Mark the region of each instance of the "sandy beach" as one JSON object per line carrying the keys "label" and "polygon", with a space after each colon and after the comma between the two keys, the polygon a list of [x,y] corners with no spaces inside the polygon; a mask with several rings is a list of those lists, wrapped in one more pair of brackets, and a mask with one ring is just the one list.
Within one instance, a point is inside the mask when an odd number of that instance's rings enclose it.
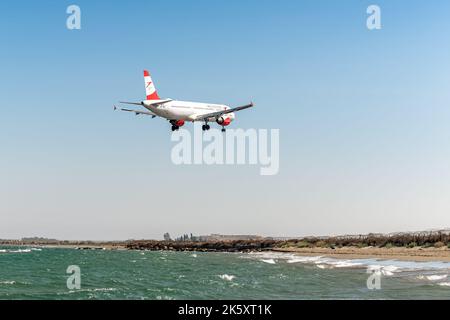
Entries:
{"label": "sandy beach", "polygon": [[420,247],[412,248],[406,248],[400,247],[388,248],[368,247],[364,248],[352,247],[345,247],[332,249],[330,248],[289,248],[274,248],[273,251],[280,252],[289,252],[304,256],[321,256],[344,259],[365,259],[370,258],[388,260],[396,259],[394,260],[417,261],[441,261],[450,262],[450,251],[447,247],[439,248],[424,248]]}

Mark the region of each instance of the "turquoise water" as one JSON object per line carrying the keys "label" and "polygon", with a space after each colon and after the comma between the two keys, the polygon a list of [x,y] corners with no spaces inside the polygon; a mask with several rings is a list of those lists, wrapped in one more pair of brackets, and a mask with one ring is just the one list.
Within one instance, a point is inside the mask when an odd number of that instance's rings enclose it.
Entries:
{"label": "turquoise water", "polygon": [[[361,260],[339,260],[323,258],[311,258],[299,257],[291,254],[263,253],[259,254],[231,253],[204,253],[170,252],[90,250],[81,250],[54,248],[10,248],[2,247],[0,251],[0,299],[353,299],[450,299],[450,263],[422,263],[391,261]],[[70,275],[66,273],[68,265],[78,265],[81,271],[81,288],[72,290],[67,288],[67,280]],[[371,290],[367,288],[368,269],[377,271],[380,276],[380,290]]]}

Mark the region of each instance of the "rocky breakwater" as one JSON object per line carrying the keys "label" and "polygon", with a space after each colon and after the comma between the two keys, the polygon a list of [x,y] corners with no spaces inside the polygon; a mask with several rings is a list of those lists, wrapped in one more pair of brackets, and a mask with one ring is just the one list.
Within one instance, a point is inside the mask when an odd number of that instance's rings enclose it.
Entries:
{"label": "rocky breakwater", "polygon": [[146,250],[157,251],[161,250],[174,251],[190,251],[213,252],[240,252],[261,251],[270,250],[278,244],[278,241],[272,240],[247,240],[225,241],[200,242],[178,241],[164,241],[142,240],[130,241],[126,246],[127,249],[134,250]]}

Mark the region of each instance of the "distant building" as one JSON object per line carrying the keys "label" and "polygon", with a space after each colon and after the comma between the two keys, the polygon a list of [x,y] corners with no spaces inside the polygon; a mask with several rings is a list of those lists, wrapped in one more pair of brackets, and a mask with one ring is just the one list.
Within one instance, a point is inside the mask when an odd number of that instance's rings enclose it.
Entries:
{"label": "distant building", "polygon": [[164,240],[167,241],[171,241],[172,240],[169,233],[165,233],[164,236]]}

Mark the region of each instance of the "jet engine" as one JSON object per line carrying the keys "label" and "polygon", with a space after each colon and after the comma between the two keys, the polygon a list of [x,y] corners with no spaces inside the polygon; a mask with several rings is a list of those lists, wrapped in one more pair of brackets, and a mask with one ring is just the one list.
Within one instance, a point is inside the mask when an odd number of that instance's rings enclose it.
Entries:
{"label": "jet engine", "polygon": [[185,123],[185,121],[183,120],[171,120],[170,123],[174,126],[178,127],[182,127]]}
{"label": "jet engine", "polygon": [[222,126],[227,126],[231,123],[231,119],[227,117],[226,118],[222,116],[220,117],[216,120],[217,124],[218,124]]}

